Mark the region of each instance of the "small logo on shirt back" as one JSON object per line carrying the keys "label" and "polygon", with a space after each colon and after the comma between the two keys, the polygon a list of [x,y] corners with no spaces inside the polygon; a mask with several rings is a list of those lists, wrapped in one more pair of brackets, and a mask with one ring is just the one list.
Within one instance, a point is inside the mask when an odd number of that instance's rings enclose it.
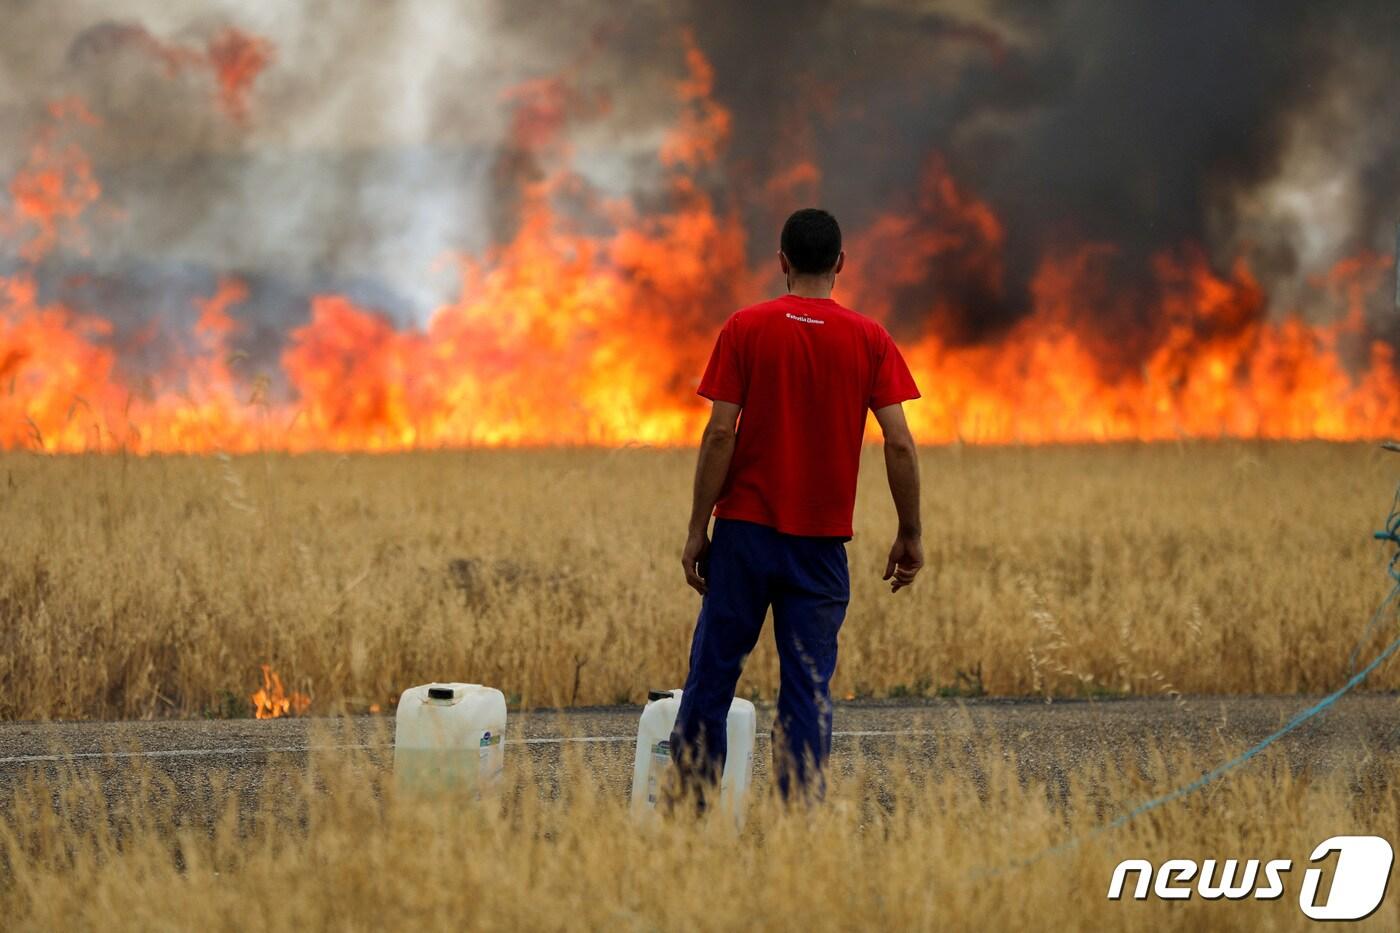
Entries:
{"label": "small logo on shirt back", "polygon": [[825,324],[824,320],[813,318],[805,315],[801,315],[785,312],[785,316],[790,319],[804,323],[815,324]]}

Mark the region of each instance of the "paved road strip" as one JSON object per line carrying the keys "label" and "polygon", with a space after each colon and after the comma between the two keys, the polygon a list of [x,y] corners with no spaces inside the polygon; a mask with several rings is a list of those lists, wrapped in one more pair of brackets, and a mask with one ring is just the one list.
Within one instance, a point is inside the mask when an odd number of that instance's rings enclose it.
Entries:
{"label": "paved road strip", "polygon": [[[144,751],[81,752],[66,754],[43,754],[0,757],[0,765],[73,761],[87,759],[169,758],[240,755],[264,753],[292,753],[380,749],[393,747],[391,743],[368,743],[362,744],[257,746],[249,746],[228,748],[176,749]],[[636,741],[636,736],[613,735],[609,736],[537,737],[506,740],[508,744],[529,745],[610,744]],[[934,730],[855,730],[832,732],[835,738],[891,737],[905,736],[929,736],[937,734]],[[759,734],[756,739],[763,741],[768,739],[767,734]]]}

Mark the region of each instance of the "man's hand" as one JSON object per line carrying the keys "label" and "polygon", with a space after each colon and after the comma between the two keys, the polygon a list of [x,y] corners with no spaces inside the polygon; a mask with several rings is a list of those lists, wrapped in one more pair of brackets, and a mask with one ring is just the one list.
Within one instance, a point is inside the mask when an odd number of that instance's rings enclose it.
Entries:
{"label": "man's hand", "polygon": [[890,552],[883,580],[892,580],[891,591],[896,592],[911,584],[924,563],[921,539],[919,499],[918,451],[899,402],[875,410],[875,415],[884,435],[884,454],[888,481],[899,521],[897,536]]}
{"label": "man's hand", "polygon": [[681,557],[687,584],[703,596],[706,591],[706,580],[701,576],[700,567],[707,557],[709,546],[708,534],[705,528],[697,531],[693,530],[688,535]]}
{"label": "man's hand", "polygon": [[732,459],[737,439],[737,423],[741,410],[740,404],[714,400],[710,418],[702,436],[697,460],[688,538],[683,551],[682,560],[687,583],[702,595],[706,593],[706,583],[699,568],[705,561],[709,548],[708,529],[712,513],[722,491]]}
{"label": "man's hand", "polygon": [[902,588],[910,586],[924,563],[921,539],[919,535],[909,535],[901,534],[896,538],[889,554],[883,580],[892,580],[891,592],[897,592]]}

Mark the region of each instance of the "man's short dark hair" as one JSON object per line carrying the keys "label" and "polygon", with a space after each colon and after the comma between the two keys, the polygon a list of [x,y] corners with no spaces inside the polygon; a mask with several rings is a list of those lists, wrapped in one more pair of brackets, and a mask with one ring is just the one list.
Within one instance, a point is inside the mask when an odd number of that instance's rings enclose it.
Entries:
{"label": "man's short dark hair", "polygon": [[787,258],[794,272],[807,275],[824,274],[833,268],[842,249],[842,240],[840,228],[834,216],[825,210],[814,208],[805,208],[795,212],[785,221],[780,240],[780,248]]}

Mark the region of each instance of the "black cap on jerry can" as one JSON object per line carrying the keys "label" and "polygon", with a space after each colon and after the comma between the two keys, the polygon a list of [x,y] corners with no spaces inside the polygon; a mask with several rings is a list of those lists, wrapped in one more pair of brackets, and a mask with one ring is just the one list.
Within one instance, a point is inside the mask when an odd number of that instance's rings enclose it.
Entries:
{"label": "black cap on jerry can", "polygon": [[430,686],[428,690],[428,699],[454,699],[454,691],[452,687]]}
{"label": "black cap on jerry can", "polygon": [[648,690],[648,700],[653,701],[670,698],[672,695],[672,691],[668,690],[653,690]]}

